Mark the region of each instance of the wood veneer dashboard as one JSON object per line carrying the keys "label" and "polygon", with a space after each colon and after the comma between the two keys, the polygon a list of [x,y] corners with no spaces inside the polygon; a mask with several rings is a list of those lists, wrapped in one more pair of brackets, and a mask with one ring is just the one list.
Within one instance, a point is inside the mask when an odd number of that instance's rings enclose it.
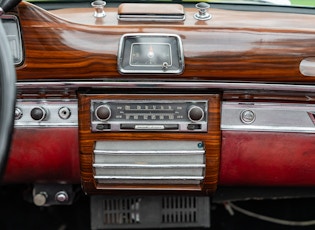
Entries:
{"label": "wood veneer dashboard", "polygon": [[[47,79],[97,79],[110,78],[115,79],[123,77],[117,72],[117,55],[119,39],[125,33],[166,33],[177,34],[182,38],[185,58],[185,72],[178,76],[158,76],[153,78],[188,80],[196,79],[203,80],[217,80],[279,82],[312,82],[312,78],[304,77],[300,72],[299,67],[302,59],[313,57],[315,44],[314,33],[314,15],[302,15],[279,13],[247,12],[211,9],[212,19],[207,21],[197,21],[193,16],[196,12],[195,8],[185,8],[186,20],[179,23],[160,23],[118,22],[117,17],[117,8],[106,8],[107,16],[102,19],[94,19],[92,8],[64,9],[49,12],[28,3],[22,3],[18,8],[18,13],[21,23],[26,57],[25,62],[18,70],[18,80]],[[131,79],[128,75],[125,79]]]}
{"label": "wood veneer dashboard", "polygon": [[[117,20],[117,7],[105,8],[106,17],[97,19],[93,17],[93,8],[74,8],[47,11],[29,3],[22,2],[12,14],[17,15],[21,26],[25,59],[17,69],[18,101],[23,102],[31,102],[38,106],[46,106],[50,100],[63,102],[72,101],[77,102],[78,109],[77,124],[70,127],[50,127],[42,121],[32,127],[22,126],[16,128],[12,151],[6,175],[6,182],[34,182],[38,181],[78,183],[82,182],[85,191],[92,193],[117,190],[122,191],[138,190],[178,191],[212,193],[216,190],[217,185],[315,186],[315,175],[312,169],[315,165],[312,152],[315,148],[312,141],[314,130],[290,124],[282,129],[260,125],[245,124],[239,128],[226,128],[226,121],[221,118],[224,111],[235,111],[233,106],[240,107],[245,111],[257,111],[256,119],[259,123],[260,109],[267,112],[274,106],[282,107],[289,104],[288,109],[280,113],[280,121],[275,122],[274,127],[281,123],[281,116],[289,111],[294,118],[296,106],[311,119],[310,113],[313,109],[315,87],[311,86],[315,80],[311,77],[314,73],[315,39],[314,15],[239,11],[216,9],[211,9],[212,19],[205,21],[195,20],[194,15],[197,11],[193,6],[185,8],[185,20],[181,22],[122,22]],[[125,143],[148,140],[157,141],[201,141],[205,149],[205,169],[203,173],[204,178],[197,184],[165,183],[131,184],[125,183],[103,184],[94,178],[93,153],[99,145],[106,145],[101,141],[121,141]],[[183,100],[188,103],[204,99],[208,102],[206,110],[207,124],[206,132],[197,133],[148,131],[134,132],[106,132],[96,133],[91,131],[91,105],[93,100],[109,100],[162,101]],[[182,41],[185,68],[181,74],[121,74],[117,68],[117,55],[120,39],[123,35],[132,33],[174,34],[179,36]],[[23,173],[37,161],[40,155],[40,166],[33,168],[32,174]],[[33,160],[25,160],[30,153],[24,149],[32,149]],[[29,132],[33,132],[33,140],[30,140]],[[236,112],[236,124],[240,120]],[[44,138],[46,143],[38,141]],[[305,62],[311,65],[305,67]],[[141,141],[140,146],[146,146]],[[47,158],[42,157],[44,152]]]}

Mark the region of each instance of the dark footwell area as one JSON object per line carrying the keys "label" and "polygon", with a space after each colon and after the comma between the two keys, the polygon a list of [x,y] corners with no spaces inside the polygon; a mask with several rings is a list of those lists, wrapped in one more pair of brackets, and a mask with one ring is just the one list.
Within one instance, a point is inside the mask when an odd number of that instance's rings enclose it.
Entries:
{"label": "dark footwell area", "polygon": [[[0,229],[3,230],[23,229],[28,230],[39,230],[43,229],[48,230],[81,230],[90,229],[90,202],[89,197],[80,192],[78,192],[73,205],[42,207],[38,207],[29,201],[29,187],[24,186],[4,186],[0,187]],[[241,230],[245,229],[266,230],[276,230],[315,229],[315,222],[311,226],[291,226],[273,223],[264,220],[260,220],[255,217],[248,216],[234,209],[231,205],[236,205],[236,207],[254,214],[278,220],[293,221],[303,224],[311,224],[309,221],[315,220],[315,198],[304,198],[302,199],[275,199],[244,201],[232,202],[229,206],[222,203],[217,203],[211,204],[211,229],[218,230]]]}

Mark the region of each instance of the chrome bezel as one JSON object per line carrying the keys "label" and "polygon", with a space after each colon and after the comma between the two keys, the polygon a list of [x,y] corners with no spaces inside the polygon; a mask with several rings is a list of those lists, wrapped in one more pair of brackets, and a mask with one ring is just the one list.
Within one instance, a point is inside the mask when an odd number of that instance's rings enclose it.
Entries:
{"label": "chrome bezel", "polygon": [[[18,17],[14,15],[5,14],[1,16],[0,15],[0,19],[2,19],[4,25],[5,20],[12,20],[14,21],[16,25],[17,39],[18,39],[16,47],[20,50],[16,51],[19,52],[18,57],[13,59],[15,66],[21,66],[24,62],[25,55],[24,54],[24,50],[22,38],[20,23]],[[7,35],[9,42],[13,39],[9,38],[13,36],[12,35]],[[14,53],[13,51],[12,49],[12,53]],[[11,46],[11,43],[10,44]]]}
{"label": "chrome bezel", "polygon": [[[146,33],[135,33],[133,34],[126,34],[122,36],[120,40],[117,58],[117,65],[119,73],[124,74],[181,74],[184,70],[184,56],[182,42],[180,36],[173,34]],[[176,47],[176,49],[171,49],[171,55],[174,57],[172,65],[168,67],[172,68],[166,68],[163,65],[159,66],[133,66],[129,64],[123,64],[126,63],[130,63],[130,56],[131,48],[133,42],[130,42],[130,45],[126,45],[126,42],[130,39],[134,39],[139,38],[153,44],[152,39],[159,41],[159,37],[162,42],[167,39],[171,42],[176,42],[176,44],[169,44],[173,47]]]}

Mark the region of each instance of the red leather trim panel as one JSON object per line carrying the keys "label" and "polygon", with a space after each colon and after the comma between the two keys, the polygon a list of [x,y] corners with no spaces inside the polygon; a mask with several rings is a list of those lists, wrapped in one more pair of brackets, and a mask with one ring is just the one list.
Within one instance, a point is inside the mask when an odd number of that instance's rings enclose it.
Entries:
{"label": "red leather trim panel", "polygon": [[5,175],[4,181],[8,183],[54,182],[80,183],[80,170],[79,159],[78,136],[78,131],[76,127],[72,128],[41,128],[15,129],[13,139],[12,147]]}
{"label": "red leather trim panel", "polygon": [[315,186],[315,134],[289,133],[253,132],[222,131],[222,147],[219,180],[219,185],[259,186]]}

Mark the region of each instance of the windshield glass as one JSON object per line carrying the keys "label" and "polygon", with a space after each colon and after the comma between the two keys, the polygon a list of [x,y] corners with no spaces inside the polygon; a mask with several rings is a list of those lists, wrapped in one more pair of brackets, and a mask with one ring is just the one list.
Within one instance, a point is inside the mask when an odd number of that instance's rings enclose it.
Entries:
{"label": "windshield glass", "polygon": [[[204,1],[192,0],[151,0],[144,1],[138,0],[113,0],[110,2],[140,2],[138,1],[145,2],[185,2],[204,2],[213,3],[234,4],[245,4],[266,5],[270,5],[294,7],[310,7],[315,8],[315,0],[208,0]],[[27,0],[25,1],[34,2],[88,2],[85,0]]]}
{"label": "windshield glass", "polygon": [[260,4],[279,5],[284,6],[282,5],[289,6],[300,6],[311,7],[315,7],[315,0],[210,0],[206,2],[219,2],[226,3],[251,4]]}

